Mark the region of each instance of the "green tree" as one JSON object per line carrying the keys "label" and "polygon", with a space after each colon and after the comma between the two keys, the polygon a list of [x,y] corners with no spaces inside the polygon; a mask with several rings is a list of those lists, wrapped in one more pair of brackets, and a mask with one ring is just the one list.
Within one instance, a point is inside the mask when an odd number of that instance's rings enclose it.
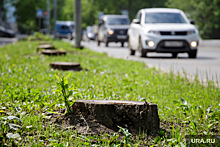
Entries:
{"label": "green tree", "polygon": [[[167,0],[147,0],[149,1],[143,0],[109,0],[111,1],[103,0],[81,0],[82,6],[82,27],[84,28],[89,25],[94,25],[92,24],[98,23],[98,14],[100,11],[105,13],[106,14],[121,14],[122,9],[123,10],[128,10],[129,12],[130,19],[133,19],[138,10],[142,8],[160,7],[164,7]],[[16,0],[15,7],[16,5],[17,11],[16,9],[16,14],[19,26],[27,30],[37,30],[37,24],[36,11],[37,9],[41,9],[46,10],[47,1],[45,0],[26,0],[28,1],[20,0]],[[73,0],[57,0],[57,20],[64,20],[62,21],[70,20],[74,20],[74,5],[75,1]],[[51,22],[53,22],[53,0],[51,0]],[[53,23],[50,24],[53,25]]]}
{"label": "green tree", "polygon": [[18,24],[20,28],[22,28],[26,30],[37,30],[37,25],[36,10],[39,9],[44,9],[46,5],[44,4],[46,4],[45,0],[30,0],[26,1],[22,0],[17,0],[15,3],[16,10],[15,14],[17,17]]}
{"label": "green tree", "polygon": [[196,20],[196,24],[199,30],[200,34],[200,36],[204,39],[211,39],[209,38],[215,39],[219,39],[220,37],[220,0],[187,0],[189,1],[183,0],[168,0],[166,4],[167,7],[173,8],[177,8],[182,10],[187,14],[188,18]]}

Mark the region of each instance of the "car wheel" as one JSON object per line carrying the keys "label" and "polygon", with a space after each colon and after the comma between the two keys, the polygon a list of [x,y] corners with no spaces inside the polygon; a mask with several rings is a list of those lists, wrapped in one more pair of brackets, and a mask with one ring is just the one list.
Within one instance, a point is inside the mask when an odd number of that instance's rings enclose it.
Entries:
{"label": "car wheel", "polygon": [[178,53],[172,53],[172,58],[177,58]]}
{"label": "car wheel", "polygon": [[135,53],[136,51],[132,49],[130,44],[130,40],[128,38],[128,47],[130,51],[130,55],[135,55]]}
{"label": "car wheel", "polygon": [[97,41],[97,44],[99,47],[101,42],[98,40]]}
{"label": "car wheel", "polygon": [[140,53],[141,51],[141,57],[147,57],[147,50],[143,49],[141,39],[140,37],[139,42],[139,48],[138,46]]}
{"label": "car wheel", "polygon": [[124,42],[121,42],[121,47],[124,47]]}
{"label": "car wheel", "polygon": [[105,46],[108,47],[108,42],[105,42]]}
{"label": "car wheel", "polygon": [[108,43],[109,43],[106,36],[105,36],[104,40],[106,48],[107,46],[108,48]]}
{"label": "car wheel", "polygon": [[196,58],[197,54],[197,48],[196,50],[191,50],[188,54],[190,59],[191,58]]}
{"label": "car wheel", "polygon": [[67,38],[68,40],[72,40],[72,38],[71,34],[68,34]]}
{"label": "car wheel", "polygon": [[130,55],[135,55],[135,52],[137,51],[130,49]]}

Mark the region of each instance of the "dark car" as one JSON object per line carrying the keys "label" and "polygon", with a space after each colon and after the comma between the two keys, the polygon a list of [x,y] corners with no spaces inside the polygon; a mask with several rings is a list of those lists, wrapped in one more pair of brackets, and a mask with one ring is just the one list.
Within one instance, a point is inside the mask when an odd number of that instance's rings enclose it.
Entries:
{"label": "dark car", "polygon": [[74,32],[75,23],[71,21],[56,21],[56,38],[61,38],[59,39],[64,38],[66,38],[70,40],[72,40],[75,36],[75,30]]}
{"label": "dark car", "polygon": [[15,37],[15,32],[9,29],[3,28],[5,27],[0,26],[0,37],[7,37],[11,38]]}
{"label": "dark car", "polygon": [[104,15],[100,21],[98,29],[97,44],[99,46],[101,42],[104,42],[106,47],[107,47],[109,42],[121,42],[121,46],[123,47],[125,42],[129,41],[128,40],[128,37],[127,32],[129,27],[130,21],[128,17],[129,16],[123,15]]}
{"label": "dark car", "polygon": [[95,40],[95,35],[93,31],[93,27],[91,26],[87,26],[86,29],[86,37],[90,40]]}

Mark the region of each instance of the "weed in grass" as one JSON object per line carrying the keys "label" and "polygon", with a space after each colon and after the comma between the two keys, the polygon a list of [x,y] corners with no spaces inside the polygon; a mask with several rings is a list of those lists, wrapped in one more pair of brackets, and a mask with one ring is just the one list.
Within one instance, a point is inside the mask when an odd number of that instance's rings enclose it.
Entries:
{"label": "weed in grass", "polygon": [[65,77],[60,78],[59,76],[55,75],[58,81],[57,84],[59,86],[57,90],[56,88],[56,92],[58,93],[58,96],[61,96],[62,94],[64,102],[67,109],[66,113],[67,112],[68,113],[72,113],[71,109],[69,108],[74,104],[75,100],[72,100],[72,102],[69,101],[69,97],[72,96],[75,89],[73,88],[69,88],[68,81],[68,77],[71,75],[69,74]]}

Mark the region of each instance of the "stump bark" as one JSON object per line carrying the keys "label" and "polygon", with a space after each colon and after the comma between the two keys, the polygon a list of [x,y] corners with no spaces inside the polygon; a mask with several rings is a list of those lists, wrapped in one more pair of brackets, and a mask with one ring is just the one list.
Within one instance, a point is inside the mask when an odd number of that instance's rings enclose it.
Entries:
{"label": "stump bark", "polygon": [[66,62],[52,62],[54,63],[50,63],[51,68],[61,70],[68,70],[79,71],[83,69],[80,67],[80,63]]}
{"label": "stump bark", "polygon": [[40,54],[49,55],[66,55],[66,51],[52,50],[44,50],[40,52],[42,53]]}
{"label": "stump bark", "polygon": [[[135,101],[126,101],[106,100],[78,100],[72,105],[71,109],[76,113],[81,113],[85,120],[98,123],[103,125],[112,130],[117,131],[119,130],[118,126],[120,126],[124,128],[128,128],[129,132],[132,133],[137,134],[143,131],[154,133],[159,129],[159,119],[157,105],[152,103]],[[90,125],[89,128],[91,128]]]}

